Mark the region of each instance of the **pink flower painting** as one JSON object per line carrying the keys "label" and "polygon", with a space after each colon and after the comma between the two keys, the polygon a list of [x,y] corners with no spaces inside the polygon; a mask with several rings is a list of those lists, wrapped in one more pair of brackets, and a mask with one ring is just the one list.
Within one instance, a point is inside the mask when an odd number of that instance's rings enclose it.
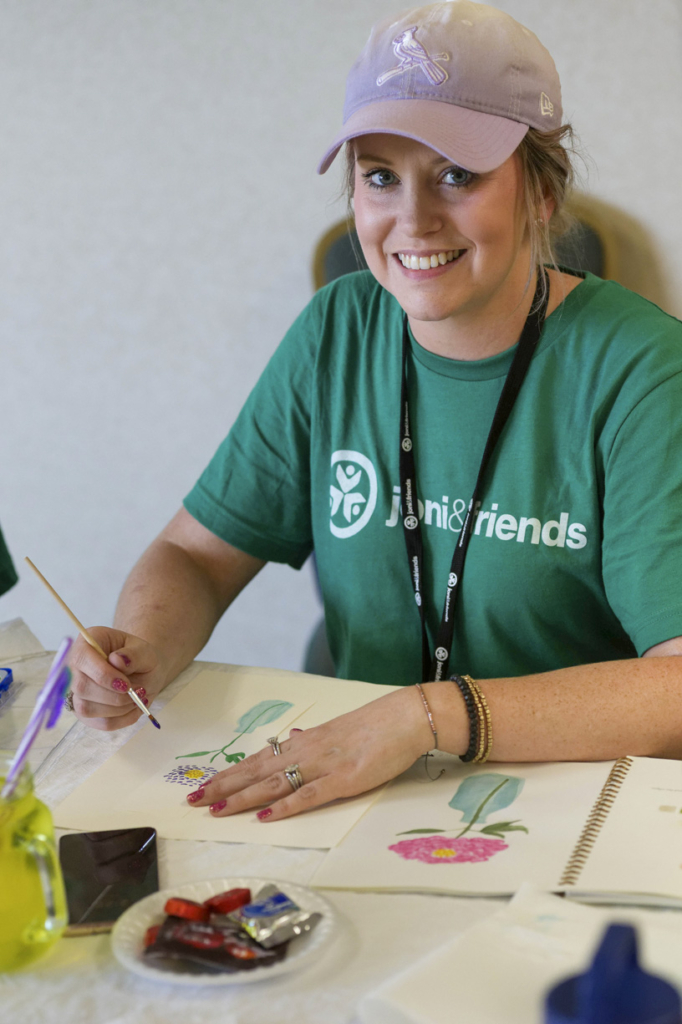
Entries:
{"label": "pink flower painting", "polygon": [[395,852],[405,859],[418,860],[426,864],[459,863],[477,863],[487,861],[495,854],[508,848],[508,844],[500,839],[483,837],[457,838],[451,839],[441,836],[425,836],[413,839],[401,841],[389,847],[391,851]]}

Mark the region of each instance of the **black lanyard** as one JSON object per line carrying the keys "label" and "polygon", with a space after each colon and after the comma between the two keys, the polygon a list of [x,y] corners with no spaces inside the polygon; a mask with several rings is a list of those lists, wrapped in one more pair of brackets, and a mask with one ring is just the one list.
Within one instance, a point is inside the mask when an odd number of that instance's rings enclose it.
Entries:
{"label": "black lanyard", "polygon": [[[422,641],[422,681],[439,680],[447,676],[454,630],[454,612],[475,515],[479,505],[484,475],[493,452],[514,405],[539,340],[546,315],[549,288],[544,271],[539,275],[533,302],[520,337],[517,349],[498,402],[482,458],[474,490],[451,562],[441,623],[437,634],[435,652],[432,660],[426,629],[423,590],[423,543],[419,518],[414,451],[410,428],[408,375],[410,344],[407,316],[403,316],[403,371],[401,397],[400,447],[400,483],[404,533],[410,574],[421,621]],[[543,278],[547,284],[544,300],[541,301]]]}

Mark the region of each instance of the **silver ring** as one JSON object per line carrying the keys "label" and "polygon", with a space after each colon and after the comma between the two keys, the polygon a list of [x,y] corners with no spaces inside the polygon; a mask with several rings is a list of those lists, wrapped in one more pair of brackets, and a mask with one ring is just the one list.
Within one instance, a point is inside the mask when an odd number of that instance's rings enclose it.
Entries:
{"label": "silver ring", "polygon": [[302,787],[304,783],[298,764],[293,764],[288,766],[284,770],[284,775],[292,787],[293,791],[296,791]]}
{"label": "silver ring", "polygon": [[281,750],[277,735],[267,739],[267,741],[270,745],[272,747],[273,753],[276,756],[281,754]]}
{"label": "silver ring", "polygon": [[73,693],[70,689],[65,698],[63,703],[66,710],[70,712],[75,712],[73,697]]}

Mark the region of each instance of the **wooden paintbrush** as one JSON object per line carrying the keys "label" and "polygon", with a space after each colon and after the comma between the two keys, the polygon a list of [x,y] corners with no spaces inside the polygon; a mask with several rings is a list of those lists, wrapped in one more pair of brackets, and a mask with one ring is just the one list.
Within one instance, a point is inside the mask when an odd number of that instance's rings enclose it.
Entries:
{"label": "wooden paintbrush", "polygon": [[[108,657],[94,638],[89,633],[56,591],[37,568],[27,555],[24,559],[67,614],[85,641],[108,663]],[[130,686],[126,692],[130,697],[156,728],[160,730],[160,724],[151,713],[134,690]]]}

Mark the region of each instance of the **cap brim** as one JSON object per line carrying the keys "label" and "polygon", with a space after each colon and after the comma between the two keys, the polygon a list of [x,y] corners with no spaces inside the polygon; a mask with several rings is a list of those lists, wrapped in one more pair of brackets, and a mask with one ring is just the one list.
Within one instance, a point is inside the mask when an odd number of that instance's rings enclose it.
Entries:
{"label": "cap brim", "polygon": [[326,152],[317,169],[320,175],[326,172],[343,144],[352,138],[371,133],[388,133],[411,138],[433,149],[463,168],[476,173],[483,173],[494,169],[506,161],[516,149],[528,131],[528,125],[499,116],[469,109],[441,101],[403,99],[382,101],[366,105],[351,115]]}

